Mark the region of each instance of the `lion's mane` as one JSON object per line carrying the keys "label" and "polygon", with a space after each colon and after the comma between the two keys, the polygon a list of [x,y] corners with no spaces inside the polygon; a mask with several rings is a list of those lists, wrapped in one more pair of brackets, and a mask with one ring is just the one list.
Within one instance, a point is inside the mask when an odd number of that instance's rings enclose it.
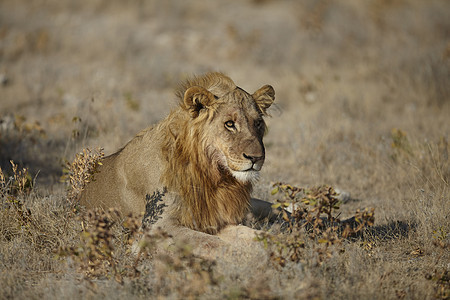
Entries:
{"label": "lion's mane", "polygon": [[[243,183],[234,178],[230,173],[222,168],[219,163],[220,159],[212,144],[211,137],[215,134],[208,131],[207,123],[216,117],[217,112],[213,107],[206,113],[192,120],[188,112],[178,110],[171,113],[164,123],[160,124],[162,130],[165,131],[162,152],[167,164],[162,176],[162,183],[167,187],[168,191],[176,194],[172,215],[176,219],[184,226],[211,234],[215,234],[227,224],[237,224],[243,219],[249,207],[250,195],[252,188],[251,183]],[[229,77],[219,73],[211,73],[207,75],[190,79],[182,84],[176,94],[180,99],[182,106],[184,92],[189,88],[195,86],[201,86],[219,97],[235,89],[235,85]]]}

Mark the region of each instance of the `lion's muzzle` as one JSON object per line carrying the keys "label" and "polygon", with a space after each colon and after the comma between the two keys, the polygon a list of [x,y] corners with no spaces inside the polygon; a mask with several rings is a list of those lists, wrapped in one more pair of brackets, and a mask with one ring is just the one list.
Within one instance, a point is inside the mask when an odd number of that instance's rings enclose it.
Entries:
{"label": "lion's muzzle", "polygon": [[264,156],[254,156],[248,155],[244,153],[243,155],[245,159],[249,160],[251,163],[251,167],[246,170],[251,170],[260,171],[264,162]]}

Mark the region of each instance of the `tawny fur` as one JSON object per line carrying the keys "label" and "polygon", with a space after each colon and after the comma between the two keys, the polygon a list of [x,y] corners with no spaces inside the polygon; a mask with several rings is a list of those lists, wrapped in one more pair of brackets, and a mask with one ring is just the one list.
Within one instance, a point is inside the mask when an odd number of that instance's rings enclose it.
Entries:
{"label": "tawny fur", "polygon": [[[176,93],[180,101],[179,105],[169,116],[156,126],[145,129],[118,152],[105,158],[93,182],[88,185],[81,198],[83,204],[89,207],[118,207],[123,214],[144,212],[146,195],[150,195],[157,191],[168,190],[163,200],[167,207],[156,224],[168,228],[183,227],[207,233],[214,234],[229,224],[239,224],[249,209],[252,185],[250,180],[246,181],[247,174],[258,172],[264,161],[264,147],[262,141],[265,125],[262,119],[274,98],[273,87],[264,86],[252,95],[238,88],[230,78],[220,73],[210,73],[205,75],[186,80]],[[237,126],[233,132],[224,128],[224,122],[232,118]],[[255,162],[249,164],[248,156],[259,157],[258,168],[254,171]],[[250,164],[252,172],[246,169]],[[232,176],[237,172],[239,176]]]}

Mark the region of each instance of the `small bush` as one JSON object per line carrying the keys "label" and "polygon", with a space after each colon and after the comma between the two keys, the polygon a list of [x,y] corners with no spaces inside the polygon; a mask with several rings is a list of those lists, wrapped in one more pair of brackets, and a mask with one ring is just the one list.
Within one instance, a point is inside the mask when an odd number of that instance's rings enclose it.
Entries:
{"label": "small bush", "polygon": [[264,232],[257,235],[257,239],[263,242],[267,248],[269,245],[272,250],[270,254],[271,258],[280,266],[285,267],[287,261],[298,262],[303,258],[302,250],[307,246],[307,240],[314,241],[314,246],[318,255],[318,262],[321,263],[332,255],[331,246],[339,244],[344,240],[361,232],[368,226],[374,225],[374,209],[360,211],[358,210],[352,218],[342,221],[335,216],[340,204],[339,195],[331,186],[320,186],[309,189],[296,187],[288,184],[279,183],[275,183],[272,191],[272,195],[281,194],[282,198],[277,200],[273,207],[291,208],[291,215],[283,210],[283,218],[287,225],[290,234],[272,235]]}
{"label": "small bush", "polygon": [[71,247],[66,246],[59,249],[59,256],[70,256],[77,264],[80,270],[89,278],[107,277],[113,272],[115,279],[119,282],[123,281],[117,267],[117,259],[114,255],[114,242],[115,236],[113,228],[116,224],[119,215],[118,211],[114,209],[110,209],[107,213],[100,210],[94,210],[88,211],[78,219],[81,221],[83,230],[80,235],[80,244]]}
{"label": "small bush", "polygon": [[97,170],[98,166],[102,165],[101,160],[104,156],[103,148],[99,148],[92,152],[88,147],[79,153],[77,153],[73,162],[66,162],[63,171],[64,174],[60,180],[69,184],[69,189],[67,194],[67,198],[72,207],[77,208],[79,198],[87,183],[95,179],[94,176]]}

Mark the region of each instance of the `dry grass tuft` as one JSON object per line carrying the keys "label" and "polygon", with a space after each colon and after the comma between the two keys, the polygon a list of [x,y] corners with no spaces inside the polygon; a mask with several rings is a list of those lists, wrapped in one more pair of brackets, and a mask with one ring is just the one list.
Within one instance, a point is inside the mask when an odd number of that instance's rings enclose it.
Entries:
{"label": "dry grass tuft", "polygon": [[102,164],[101,160],[104,156],[103,148],[100,148],[94,151],[92,151],[88,148],[82,150],[82,152],[76,154],[75,158],[72,163],[66,161],[66,166],[63,170],[64,175],[61,177],[61,181],[65,182],[69,184],[69,189],[67,197],[69,202],[72,206],[76,208],[78,206],[79,198],[87,183],[93,180],[98,166]]}
{"label": "dry grass tuft", "polygon": [[115,238],[113,227],[117,223],[113,219],[118,219],[119,215],[117,210],[112,209],[107,212],[103,212],[99,210],[89,211],[80,219],[83,230],[80,236],[80,242],[76,247],[66,246],[61,248],[58,254],[60,256],[71,256],[78,265],[81,272],[90,278],[99,278],[104,277],[110,274],[112,269],[114,277],[118,282],[123,282],[117,268],[117,260],[114,256],[114,247],[113,243]]}
{"label": "dry grass tuft", "polygon": [[[18,169],[18,167],[12,160],[10,161],[12,168],[12,176],[7,176],[0,167],[0,196],[2,200],[1,204],[2,210],[6,216],[11,217],[17,227],[14,230],[14,227],[8,229],[2,232],[4,237],[8,239],[22,229],[29,230],[33,223],[30,210],[25,205],[26,196],[28,196],[32,188],[31,177],[26,168]],[[12,223],[8,222],[5,225]]]}

